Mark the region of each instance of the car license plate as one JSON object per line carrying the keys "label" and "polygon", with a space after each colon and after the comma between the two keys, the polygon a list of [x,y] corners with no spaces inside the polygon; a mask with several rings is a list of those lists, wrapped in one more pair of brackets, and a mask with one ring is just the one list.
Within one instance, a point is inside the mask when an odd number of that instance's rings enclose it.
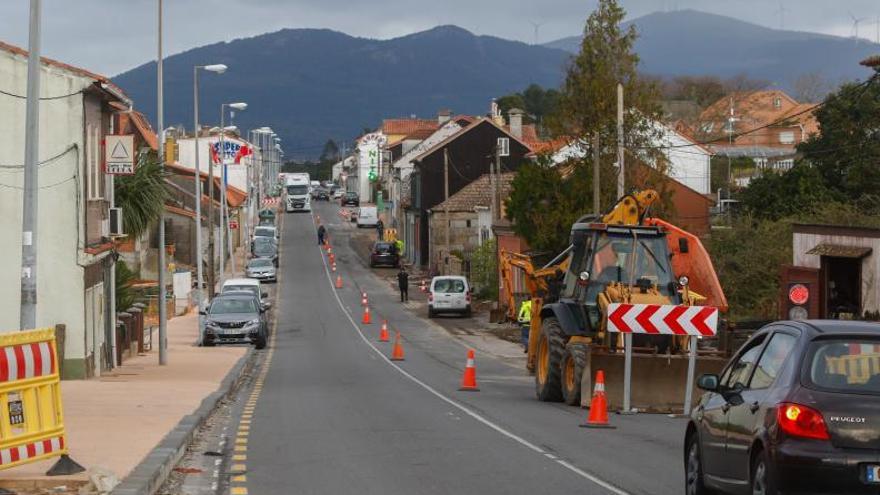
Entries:
{"label": "car license plate", "polygon": [[224,329],[222,333],[225,335],[234,335],[239,334],[241,333],[241,329]]}
{"label": "car license plate", "polygon": [[866,465],[866,483],[880,483],[880,465],[868,464],[870,465]]}

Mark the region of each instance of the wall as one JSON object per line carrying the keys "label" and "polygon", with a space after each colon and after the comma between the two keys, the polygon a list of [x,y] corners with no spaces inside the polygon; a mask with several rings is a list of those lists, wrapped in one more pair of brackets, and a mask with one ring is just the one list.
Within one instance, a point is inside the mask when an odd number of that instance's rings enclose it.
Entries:
{"label": "wall", "polygon": [[[83,99],[80,94],[72,97],[43,101],[40,106],[40,130],[39,153],[41,161],[58,155],[74,144],[77,149],[41,166],[39,174],[40,181],[37,241],[38,248],[37,265],[37,326],[44,327],[66,323],[65,365],[69,362],[80,367],[84,364],[84,273],[79,264],[84,237],[82,192],[79,188],[83,178]],[[5,262],[0,264],[0,331],[17,330],[19,325],[22,192],[23,175],[19,169],[11,169],[0,174],[0,233],[0,256]],[[24,159],[25,100],[2,96],[0,102],[0,164],[22,164]],[[43,66],[41,92],[43,97],[71,94],[91,85],[91,81],[55,67]],[[25,57],[0,50],[0,88],[22,96],[26,93],[27,62]]]}
{"label": "wall", "polygon": [[[478,216],[476,212],[450,212],[451,223],[449,231],[450,237],[450,250],[453,252],[457,251],[467,253],[479,246],[479,235]],[[429,221],[432,259],[431,264],[443,273],[460,275],[460,265],[450,266],[444,271],[444,260],[447,255],[445,242],[446,236],[446,216],[443,210],[431,212]]]}
{"label": "wall", "polygon": [[[239,165],[231,164],[227,165],[227,184],[243,191],[247,191],[248,177],[248,170],[252,166],[254,154],[244,158]],[[191,170],[195,169],[195,141],[192,137],[178,140],[179,152],[178,164]],[[207,174],[210,170],[211,158],[208,147],[219,141],[219,136],[199,137],[199,170]],[[224,141],[231,141],[242,145],[247,144],[252,147],[245,140],[229,137],[224,137]],[[215,177],[220,177],[222,173],[222,167],[218,164],[214,164],[214,171]]]}

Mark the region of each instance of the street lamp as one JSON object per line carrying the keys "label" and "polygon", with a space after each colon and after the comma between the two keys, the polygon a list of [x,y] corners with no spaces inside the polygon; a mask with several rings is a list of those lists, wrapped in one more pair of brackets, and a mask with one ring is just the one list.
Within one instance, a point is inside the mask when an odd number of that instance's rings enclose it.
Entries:
{"label": "street lamp", "polygon": [[238,130],[235,126],[225,126],[226,107],[236,110],[246,110],[247,104],[243,102],[236,102],[234,103],[225,103],[221,104],[220,127],[220,137],[219,137],[221,168],[221,218],[219,235],[220,237],[220,279],[221,287],[225,279],[225,255],[224,248],[228,247],[230,258],[231,270],[234,277],[235,271],[235,262],[234,255],[231,244],[231,236],[228,232],[228,223],[229,219],[227,201],[227,167],[225,153],[224,139],[227,132]]}
{"label": "street lamp", "polygon": [[[205,286],[203,271],[203,260],[201,214],[201,207],[202,195],[199,158],[200,154],[199,139],[200,130],[199,117],[199,99],[198,78],[199,70],[222,74],[227,70],[227,66],[223,64],[212,64],[210,65],[197,65],[193,67],[194,115],[194,129],[195,169],[194,173],[195,195],[196,249],[197,281],[196,300],[197,308],[201,311],[203,303],[203,290]],[[210,269],[208,290],[209,298],[213,296],[214,289],[213,264],[213,246],[208,260]],[[213,185],[212,181],[209,185],[209,225],[211,225],[213,196]],[[199,319],[200,338],[198,343],[202,343],[203,318],[200,314]]]}

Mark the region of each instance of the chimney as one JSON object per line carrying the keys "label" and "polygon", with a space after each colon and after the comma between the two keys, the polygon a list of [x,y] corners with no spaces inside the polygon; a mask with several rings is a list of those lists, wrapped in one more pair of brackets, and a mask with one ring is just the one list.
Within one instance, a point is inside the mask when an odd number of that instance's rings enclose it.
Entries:
{"label": "chimney", "polygon": [[451,114],[452,114],[451,110],[447,109],[443,109],[438,112],[438,124],[442,125],[449,121],[451,118]]}
{"label": "chimney", "polygon": [[509,123],[510,133],[516,138],[521,140],[523,134],[522,130],[523,118],[524,113],[521,109],[513,108],[508,112],[509,118]]}

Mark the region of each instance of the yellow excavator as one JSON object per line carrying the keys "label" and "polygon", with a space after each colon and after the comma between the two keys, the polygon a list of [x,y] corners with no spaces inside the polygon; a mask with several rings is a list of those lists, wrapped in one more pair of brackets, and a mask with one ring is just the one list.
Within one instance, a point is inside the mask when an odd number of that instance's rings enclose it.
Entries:
{"label": "yellow excavator", "polygon": [[[607,334],[607,306],[612,303],[683,305],[713,305],[726,312],[727,303],[708,254],[697,237],[663,220],[646,216],[650,207],[659,197],[655,190],[645,190],[623,197],[605,216],[584,216],[572,226],[569,247],[541,268],[536,268],[529,256],[502,250],[500,254],[500,273],[507,297],[507,317],[515,321],[517,307],[514,270],[521,270],[532,305],[527,367],[536,376],[536,396],[543,401],[563,401],[574,406],[580,402],[581,378],[592,344],[619,348],[621,343]],[[665,336],[634,335],[634,345],[654,346],[677,351],[685,346],[686,339],[675,340]]]}

